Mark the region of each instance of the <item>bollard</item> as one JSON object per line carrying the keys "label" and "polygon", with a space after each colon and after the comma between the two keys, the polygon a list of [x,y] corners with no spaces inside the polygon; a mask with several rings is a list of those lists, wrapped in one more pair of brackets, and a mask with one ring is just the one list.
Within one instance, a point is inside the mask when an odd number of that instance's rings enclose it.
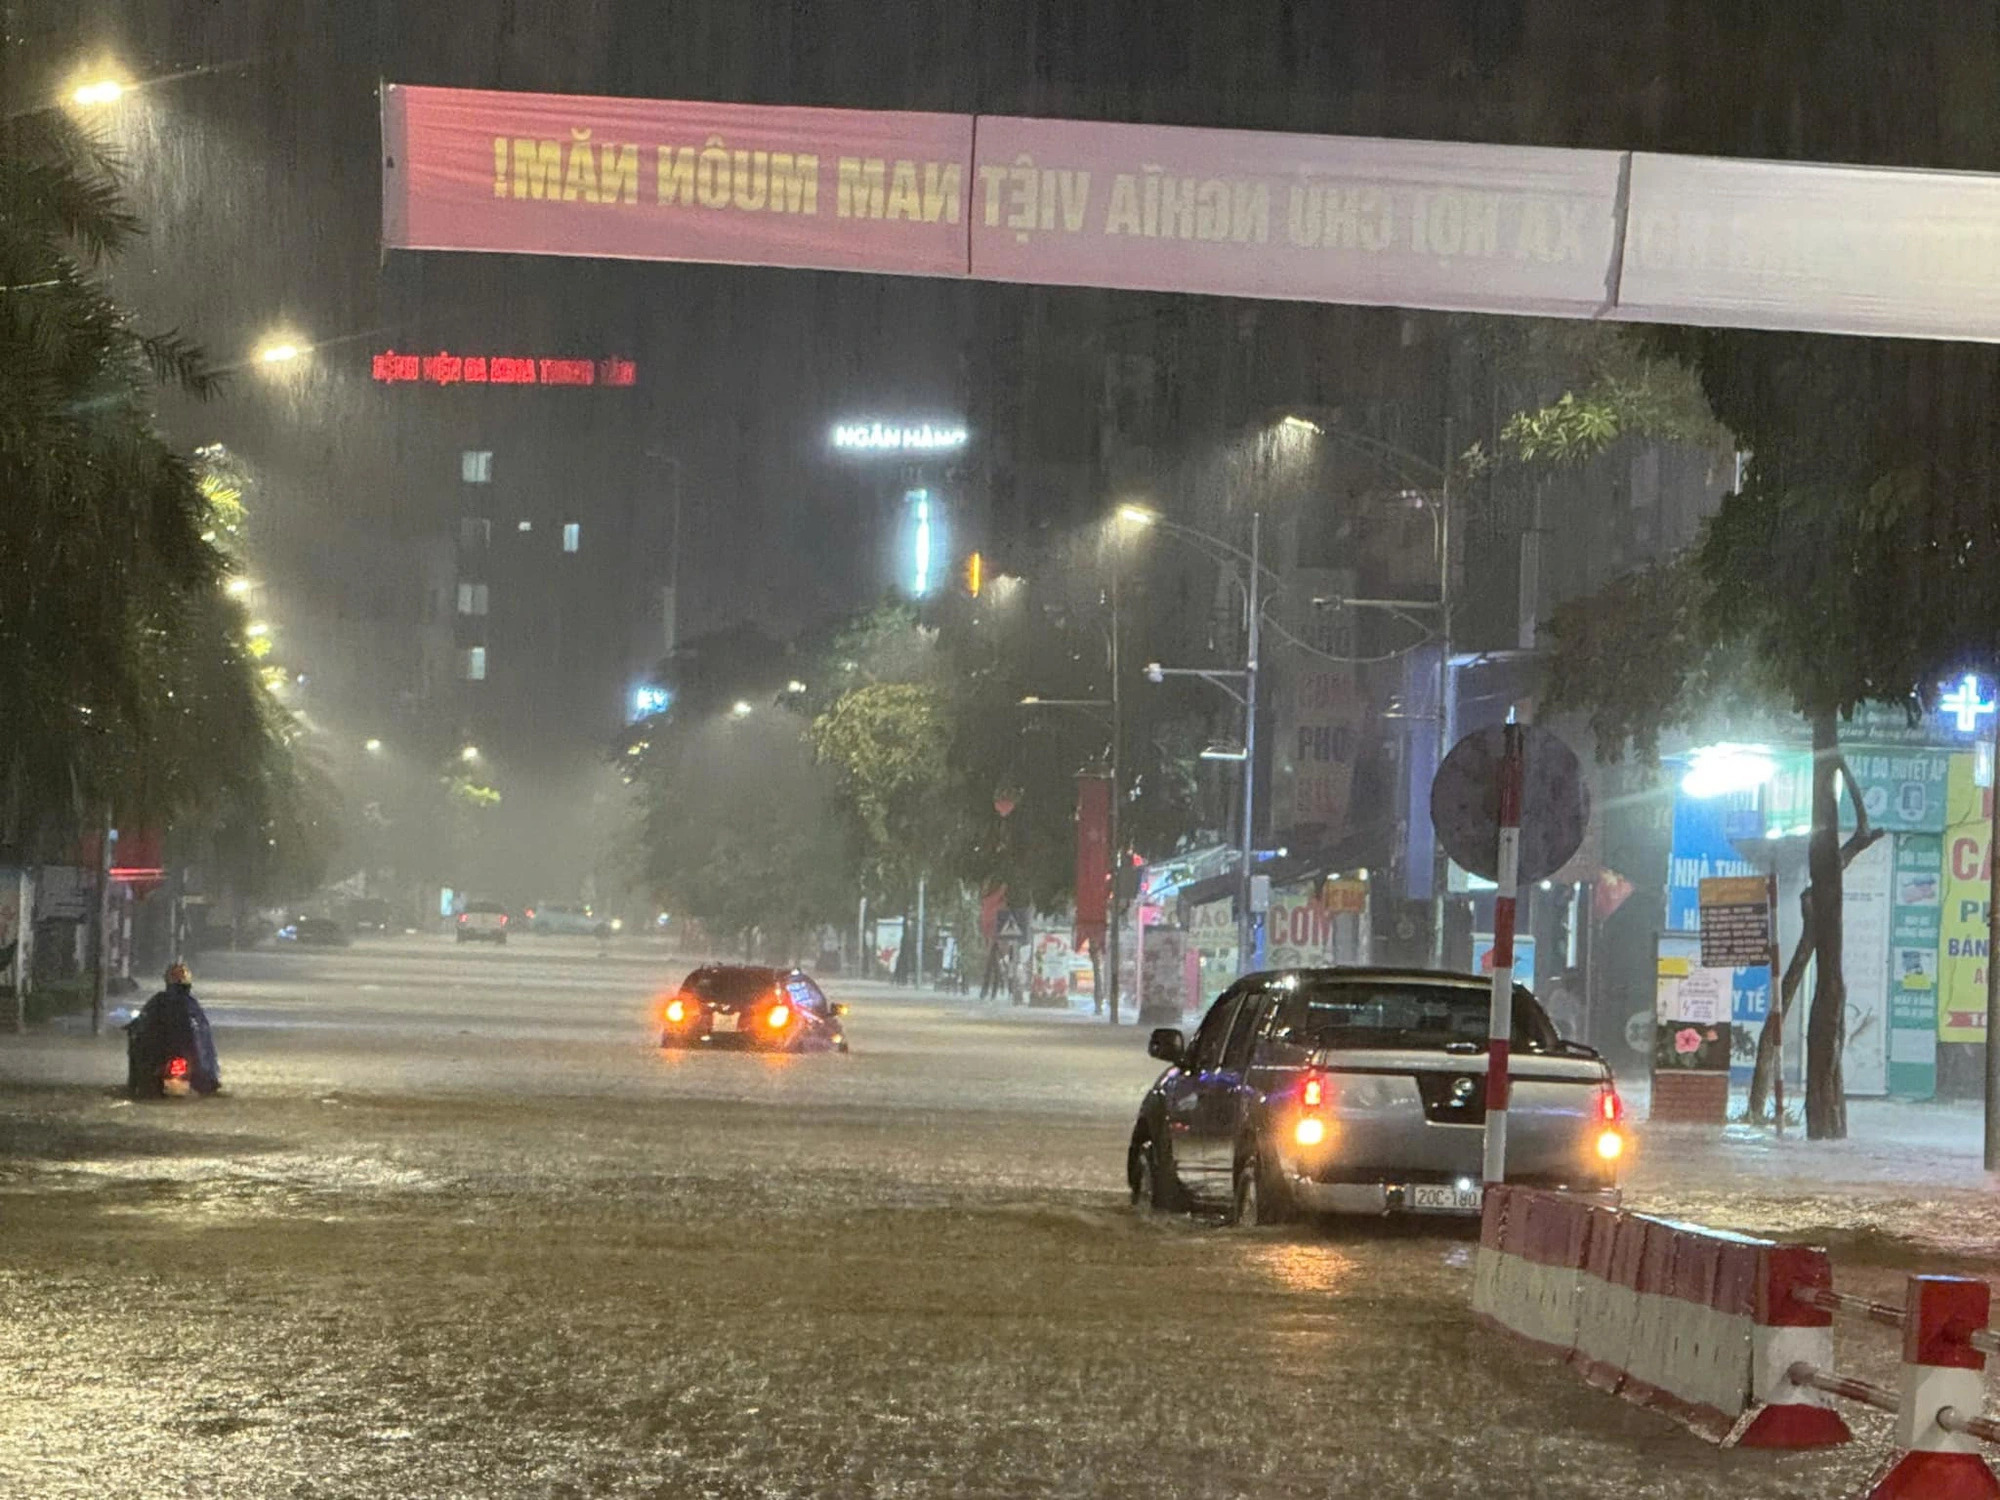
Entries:
{"label": "bollard", "polygon": [[1970,1340],[1988,1327],[1991,1292],[1984,1280],[1914,1275],[1908,1280],[1903,1325],[1902,1369],[1895,1432],[1898,1455],[1874,1482],[1867,1500],[2000,1500],[2000,1482],[1986,1463],[1977,1438],[1963,1428],[1966,1418],[1975,1418],[1984,1404],[1984,1355]]}
{"label": "bollard", "polygon": [[1831,1287],[1831,1265],[1824,1250],[1798,1245],[1766,1246],[1760,1258],[1755,1300],[1751,1381],[1754,1414],[1734,1437],[1739,1446],[1787,1449],[1813,1448],[1843,1444],[1852,1437],[1846,1423],[1820,1390],[1795,1382],[1790,1375],[1794,1363],[1827,1369],[1833,1362],[1832,1314],[1814,1302],[1811,1293]]}

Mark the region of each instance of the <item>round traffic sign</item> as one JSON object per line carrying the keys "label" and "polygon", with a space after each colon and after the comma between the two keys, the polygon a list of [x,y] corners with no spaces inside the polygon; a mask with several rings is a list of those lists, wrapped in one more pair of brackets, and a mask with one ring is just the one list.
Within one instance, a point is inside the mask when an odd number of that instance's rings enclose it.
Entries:
{"label": "round traffic sign", "polygon": [[[1519,878],[1523,883],[1547,878],[1579,849],[1588,823],[1589,799],[1580,763],[1571,748],[1556,735],[1535,725],[1520,726],[1524,755],[1519,850]],[[1497,877],[1500,772],[1504,755],[1504,728],[1496,726],[1467,735],[1449,752],[1434,778],[1431,797],[1432,822],[1447,853],[1463,868],[1490,881]]]}

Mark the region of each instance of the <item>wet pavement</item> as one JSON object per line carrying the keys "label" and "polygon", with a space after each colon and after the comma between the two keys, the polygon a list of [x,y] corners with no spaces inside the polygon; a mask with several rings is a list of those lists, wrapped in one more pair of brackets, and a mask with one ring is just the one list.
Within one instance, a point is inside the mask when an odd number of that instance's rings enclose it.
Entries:
{"label": "wet pavement", "polygon": [[[1349,1225],[1247,1233],[1136,1214],[1124,1205],[1123,1150],[1137,1096],[1153,1073],[1138,1033],[982,1010],[976,1002],[851,989],[851,1056],[662,1055],[650,1044],[649,999],[679,968],[650,951],[551,939],[474,953],[415,938],[338,952],[211,956],[201,969],[230,1092],[215,1101],[133,1105],[118,1097],[122,1039],[50,1034],[0,1039],[0,1495],[307,1497],[1220,1497],[1227,1496],[1820,1497],[1850,1492],[1881,1452],[1882,1426],[1836,1457],[1721,1453],[1474,1328],[1466,1313],[1473,1240],[1463,1231]],[[2000,1260],[1978,1180],[1950,1168],[1922,1190],[1866,1152],[1804,1158],[1665,1134],[1642,1150],[1633,1189],[1641,1203],[1756,1228],[1773,1216],[1836,1233],[1844,1285],[1889,1295],[1903,1266]],[[1862,1335],[1854,1368],[1885,1376],[1894,1337]]]}

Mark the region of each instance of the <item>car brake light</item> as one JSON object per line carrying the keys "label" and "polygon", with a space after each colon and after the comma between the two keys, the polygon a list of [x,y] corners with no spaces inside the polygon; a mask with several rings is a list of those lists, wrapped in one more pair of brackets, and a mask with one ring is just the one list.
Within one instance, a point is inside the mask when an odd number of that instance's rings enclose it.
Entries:
{"label": "car brake light", "polygon": [[169,1078],[178,1079],[183,1079],[187,1077],[189,1072],[189,1065],[186,1059],[181,1057],[174,1057],[168,1061],[166,1072]]}
{"label": "car brake light", "polygon": [[1319,1108],[1324,1101],[1325,1081],[1322,1075],[1315,1073],[1307,1075],[1301,1093],[1301,1102],[1305,1108]]}
{"label": "car brake light", "polygon": [[674,1024],[680,1024],[686,1017],[686,1006],[682,1000],[675,998],[668,1003],[665,1010],[665,1017],[668,1022]]}
{"label": "car brake light", "polygon": [[467,924],[469,917],[469,913],[461,913],[457,918],[457,922],[461,925]]}
{"label": "car brake light", "polygon": [[782,1003],[773,1006],[766,1014],[766,1024],[774,1030],[781,1029],[787,1025],[790,1019],[790,1010],[788,1006]]}
{"label": "car brake light", "polygon": [[535,919],[535,911],[532,907],[524,911],[524,917],[529,920]]}
{"label": "car brake light", "polygon": [[504,913],[499,915],[499,925],[506,926],[509,921],[509,917]]}
{"label": "car brake light", "polygon": [[1598,1100],[1600,1119],[1607,1123],[1615,1124],[1623,1121],[1625,1113],[1622,1099],[1613,1086],[1605,1085],[1600,1092]]}

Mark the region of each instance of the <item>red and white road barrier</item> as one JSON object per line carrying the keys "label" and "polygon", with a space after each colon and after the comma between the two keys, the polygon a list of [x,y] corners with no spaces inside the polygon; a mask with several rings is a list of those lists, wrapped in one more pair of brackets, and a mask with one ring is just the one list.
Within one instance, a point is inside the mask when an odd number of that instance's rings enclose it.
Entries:
{"label": "red and white road barrier", "polygon": [[[1589,1384],[1670,1416],[1718,1444],[1794,1449],[1837,1445],[1852,1437],[1833,1399],[1856,1401],[1894,1414],[1897,1451],[1871,1484],[1866,1500],[2000,1500],[2000,1484],[1980,1445],[2000,1442],[2000,1421],[1983,1417],[1985,1356],[2000,1353],[2000,1334],[1990,1328],[1992,1291],[1983,1280],[1912,1275],[1901,1307],[1835,1292],[1827,1253],[1814,1247],[1778,1244],[1618,1210],[1561,1194],[1500,1185],[1487,1188],[1473,1295],[1474,1315],[1571,1364]],[[1902,1332],[1901,1377],[1894,1389],[1838,1373],[1833,1360],[1833,1314],[1847,1312]]]}
{"label": "red and white road barrier", "polygon": [[1981,1452],[1981,1441],[2000,1441],[2000,1424],[1978,1417],[1985,1398],[1985,1351],[1999,1347],[1990,1329],[1991,1288],[1983,1281],[1956,1277],[1910,1276],[1902,1308],[1827,1293],[1811,1300],[1900,1328],[1902,1336],[1901,1374],[1895,1390],[1840,1375],[1827,1365],[1801,1360],[1788,1373],[1793,1382],[1895,1413],[1896,1454],[1871,1483],[1867,1500],[2000,1500],[2000,1483]]}
{"label": "red and white road barrier", "polygon": [[1842,1443],[1850,1434],[1825,1393],[1787,1378],[1792,1364],[1831,1361],[1831,1318],[1789,1295],[1793,1285],[1828,1285],[1831,1271],[1822,1251],[1751,1239],[1612,1209],[1560,1194],[1503,1186],[1488,1189],[1473,1304],[1477,1316],[1573,1363],[1587,1383],[1673,1417],[1714,1442],[1797,1449]]}

